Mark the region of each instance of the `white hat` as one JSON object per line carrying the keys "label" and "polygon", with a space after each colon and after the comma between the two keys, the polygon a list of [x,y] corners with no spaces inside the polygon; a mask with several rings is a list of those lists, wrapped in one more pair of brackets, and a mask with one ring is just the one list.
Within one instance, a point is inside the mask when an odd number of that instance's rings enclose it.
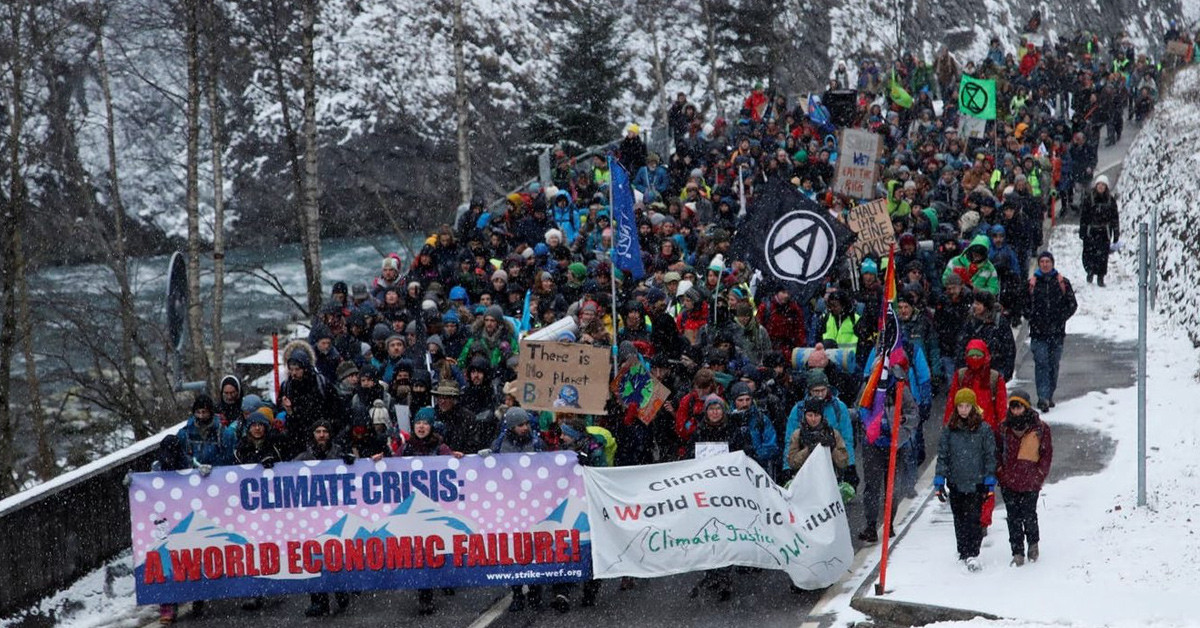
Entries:
{"label": "white hat", "polygon": [[677,286],[676,295],[677,298],[681,298],[685,293],[693,287],[693,282],[686,280],[681,280]]}
{"label": "white hat", "polygon": [[1111,185],[1106,175],[1101,174],[1095,178],[1093,184],[1093,188],[1102,183],[1107,187],[1105,188],[1111,188]]}

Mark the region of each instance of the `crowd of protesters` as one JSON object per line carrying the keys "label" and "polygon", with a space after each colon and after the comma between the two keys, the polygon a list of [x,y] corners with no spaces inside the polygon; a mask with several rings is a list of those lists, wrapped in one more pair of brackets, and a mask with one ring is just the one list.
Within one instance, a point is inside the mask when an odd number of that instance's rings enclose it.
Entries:
{"label": "crowd of protesters", "polygon": [[[185,429],[164,443],[163,469],[254,463],[269,467],[279,461],[475,454],[574,450],[584,465],[634,465],[694,457],[697,442],[721,442],[752,457],[783,484],[817,445],[829,446],[841,482],[861,490],[867,522],[858,539],[876,542],[891,434],[863,430],[858,391],[874,363],[888,257],[840,262],[810,299],[797,299],[783,283],[751,280],[753,272],[730,245],[759,189],[784,181],[817,202],[844,228],[847,209],[868,200],[833,193],[838,130],[806,102],[794,102],[757,84],[735,117],[707,119],[682,93],[668,111],[674,150],[667,156],[648,151],[635,124],[612,150],[636,189],[637,233],[646,274],[639,280],[612,267],[613,229],[608,190],[611,174],[603,157],[582,164],[558,152],[551,183],[509,194],[499,212],[480,199],[430,236],[419,252],[382,258],[377,276],[333,284],[330,298],[311,323],[308,338],[284,348],[288,375],[274,404],[245,392],[236,377],[223,380],[216,401],[200,395]],[[877,132],[885,146],[875,198],[886,198],[898,245],[893,260],[904,355],[892,368],[908,382],[899,413],[900,493],[911,497],[925,450],[922,425],[932,416],[935,392],[947,393],[939,467],[939,494],[948,486],[956,521],[968,529],[998,477],[1021,528],[1012,534],[1014,557],[1037,559],[1036,495],[1050,463],[1049,431],[1037,416],[1052,409],[1066,321],[1075,311],[1074,289],[1044,247],[1048,215],[1078,211],[1087,281],[1104,288],[1110,246],[1120,238],[1115,197],[1097,164],[1098,143],[1119,140],[1126,119],[1142,119],[1158,93],[1159,68],[1122,36],[1104,44],[1097,35],[1082,33],[1051,45],[993,40],[984,59],[959,59],[943,49],[930,63],[909,54],[885,68],[863,59],[852,78],[844,64],[835,67],[831,90],[855,89],[858,109],[848,125]],[[620,359],[641,358],[672,395],[648,425],[613,398],[602,416],[525,411],[513,393],[523,334],[571,317],[574,342],[620,346]],[[998,115],[979,137],[963,137],[956,87],[963,73],[997,81]],[[1013,330],[1027,319],[1036,367],[1036,397],[1008,389],[1017,357]],[[692,594],[711,587],[722,601],[733,596],[733,578],[725,571],[707,576]],[[517,589],[510,610],[541,607],[541,588]],[[978,555],[978,523],[958,536],[963,561]],[[555,585],[549,605],[562,613],[570,609],[570,587]],[[888,97],[892,76],[913,98],[908,108]],[[329,595],[314,594],[308,615],[331,613]],[[421,614],[434,612],[434,590],[421,590],[417,600]],[[594,605],[600,586],[596,580],[583,586],[582,606]],[[1025,434],[1037,435],[1030,464]]]}

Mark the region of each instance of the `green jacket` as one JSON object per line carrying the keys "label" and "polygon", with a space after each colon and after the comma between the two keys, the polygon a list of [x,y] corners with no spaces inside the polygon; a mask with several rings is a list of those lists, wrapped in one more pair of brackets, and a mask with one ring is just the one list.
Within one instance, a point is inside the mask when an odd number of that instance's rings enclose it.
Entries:
{"label": "green jacket", "polygon": [[[942,276],[943,284],[951,274],[956,274],[967,284],[976,290],[984,290],[995,295],[999,294],[999,282],[997,273],[995,268],[986,256],[990,249],[990,239],[986,236],[981,234],[976,236],[961,254],[949,262]],[[972,264],[968,256],[968,252],[975,247],[982,247],[985,254],[984,260],[972,268]]]}

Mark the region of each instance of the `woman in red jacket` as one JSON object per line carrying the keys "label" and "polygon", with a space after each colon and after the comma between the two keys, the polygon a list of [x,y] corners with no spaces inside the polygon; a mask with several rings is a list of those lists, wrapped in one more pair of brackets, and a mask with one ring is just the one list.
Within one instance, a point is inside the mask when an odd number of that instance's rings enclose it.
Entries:
{"label": "woman in red jacket", "polygon": [[1007,512],[1006,516],[1014,565],[1021,566],[1026,560],[1037,561],[1039,556],[1039,531],[1036,508],[1039,494],[1051,467],[1053,450],[1050,428],[1031,406],[1029,393],[1017,388],[1009,399],[1007,416],[996,436],[997,479],[1000,485]]}

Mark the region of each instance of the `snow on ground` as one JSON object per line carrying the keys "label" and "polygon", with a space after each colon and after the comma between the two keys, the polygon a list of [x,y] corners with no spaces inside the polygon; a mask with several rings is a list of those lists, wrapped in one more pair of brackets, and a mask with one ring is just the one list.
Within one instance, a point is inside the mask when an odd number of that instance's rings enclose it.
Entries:
{"label": "snow on ground", "polygon": [[[1200,407],[1200,385],[1195,378],[1195,355],[1185,334],[1165,321],[1152,319],[1148,355],[1148,508],[1136,507],[1137,387],[1098,391],[1061,404],[1045,416],[1051,426],[1066,424],[1103,431],[1117,442],[1115,454],[1107,469],[1093,475],[1069,478],[1044,487],[1039,504],[1042,560],[1019,568],[1012,567],[1002,503],[997,505],[994,523],[982,549],[983,573],[970,574],[957,562],[950,505],[932,500],[895,548],[887,575],[888,599],[984,611],[1015,621],[999,622],[974,621],[952,625],[989,626],[1031,625],[1032,621],[1061,626],[1200,625],[1193,608],[1190,587],[1200,574],[1200,540],[1195,531],[1200,520],[1200,464],[1195,456],[1200,430],[1188,408]],[[1086,285],[1080,259],[1080,242],[1072,225],[1055,229],[1051,242],[1059,270],[1075,281],[1080,309],[1067,328],[1070,334],[1102,334],[1115,340],[1137,339],[1137,276],[1123,264],[1113,264],[1105,290]],[[1059,440],[1054,443],[1058,452],[1076,445]]]}
{"label": "snow on ground", "polygon": [[51,625],[47,623],[39,623],[36,618],[44,618],[54,625],[64,628],[130,628],[144,625],[157,616],[157,607],[147,606],[135,606],[134,601],[134,580],[131,566],[131,556],[128,550],[113,559],[107,564],[89,573],[75,582],[71,587],[45,599],[21,614],[0,619],[0,628],[21,625],[23,621],[29,620],[31,625]]}

